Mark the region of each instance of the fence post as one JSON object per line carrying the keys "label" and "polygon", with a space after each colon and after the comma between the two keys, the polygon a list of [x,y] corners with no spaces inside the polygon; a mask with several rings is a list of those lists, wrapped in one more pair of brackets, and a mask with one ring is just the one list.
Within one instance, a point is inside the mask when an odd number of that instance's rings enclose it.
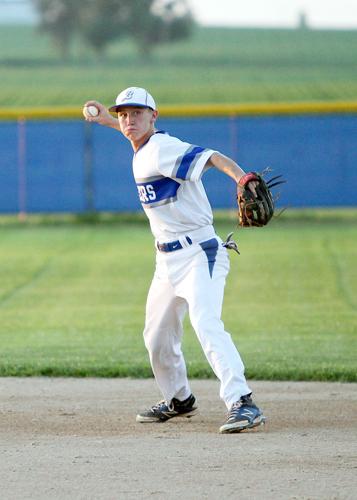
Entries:
{"label": "fence post", "polygon": [[93,158],[93,131],[92,126],[89,122],[84,122],[84,178],[85,208],[86,213],[92,213],[95,211],[94,194]]}
{"label": "fence post", "polygon": [[231,115],[230,118],[230,139],[231,153],[231,157],[234,161],[238,162],[238,133],[237,120],[237,116],[235,115]]}
{"label": "fence post", "polygon": [[27,186],[26,175],[26,121],[24,117],[19,117],[17,129],[18,129],[18,211],[19,209],[18,218],[22,221],[26,219]]}

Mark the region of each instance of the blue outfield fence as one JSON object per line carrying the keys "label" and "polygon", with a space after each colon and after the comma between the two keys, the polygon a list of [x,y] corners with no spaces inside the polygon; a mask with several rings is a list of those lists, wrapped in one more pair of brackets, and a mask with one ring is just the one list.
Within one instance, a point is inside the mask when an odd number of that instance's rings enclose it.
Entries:
{"label": "blue outfield fence", "polygon": [[[141,209],[131,169],[132,152],[130,144],[119,132],[97,125],[91,125],[79,119],[67,120],[23,120],[0,122],[1,149],[0,186],[0,212],[4,214],[25,212],[32,213],[107,211],[136,211]],[[316,115],[205,117],[160,118],[157,124],[159,128],[188,142],[217,150],[233,158],[246,170],[262,171],[268,166],[272,168],[274,175],[282,174],[288,182],[281,189],[280,206],[304,207],[357,206],[357,114],[333,114]],[[211,168],[203,177],[208,196],[214,209],[235,208],[235,186],[233,180]]]}

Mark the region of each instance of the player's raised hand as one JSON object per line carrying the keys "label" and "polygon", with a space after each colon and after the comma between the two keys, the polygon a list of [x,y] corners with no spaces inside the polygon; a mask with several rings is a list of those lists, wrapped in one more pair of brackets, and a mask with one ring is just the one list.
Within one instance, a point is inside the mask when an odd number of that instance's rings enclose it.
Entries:
{"label": "player's raised hand", "polygon": [[108,110],[103,104],[99,102],[94,100],[90,100],[85,103],[82,111],[84,117],[86,121],[116,128],[117,124],[117,120],[110,114]]}

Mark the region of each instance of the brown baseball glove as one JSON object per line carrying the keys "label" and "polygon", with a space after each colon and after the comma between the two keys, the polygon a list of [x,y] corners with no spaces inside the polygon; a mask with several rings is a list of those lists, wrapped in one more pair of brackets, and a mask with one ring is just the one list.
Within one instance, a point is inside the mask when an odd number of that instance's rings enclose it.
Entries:
{"label": "brown baseball glove", "polygon": [[260,227],[264,226],[270,221],[273,216],[275,208],[274,203],[274,199],[270,190],[273,187],[286,181],[282,180],[277,181],[281,176],[276,176],[266,182],[261,175],[255,172],[250,172],[241,177],[238,183],[237,192],[237,200],[239,212],[239,225],[243,227],[249,227],[253,226]]}

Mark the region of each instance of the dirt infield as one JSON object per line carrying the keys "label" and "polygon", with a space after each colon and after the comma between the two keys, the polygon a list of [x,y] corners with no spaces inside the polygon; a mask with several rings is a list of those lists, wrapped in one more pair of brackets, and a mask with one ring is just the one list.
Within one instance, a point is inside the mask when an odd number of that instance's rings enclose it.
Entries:
{"label": "dirt infield", "polygon": [[160,399],[154,380],[104,379],[1,378],[0,383],[0,480],[2,500],[29,499],[171,499],[341,499],[357,498],[357,433],[357,384],[281,382],[252,382],[255,397],[268,419],[266,426],[255,431],[231,435],[221,435],[216,431],[224,419],[225,407],[218,397],[218,381],[192,381],[192,388],[198,399],[200,414],[190,419],[177,419],[161,424],[136,424],[135,413]]}

